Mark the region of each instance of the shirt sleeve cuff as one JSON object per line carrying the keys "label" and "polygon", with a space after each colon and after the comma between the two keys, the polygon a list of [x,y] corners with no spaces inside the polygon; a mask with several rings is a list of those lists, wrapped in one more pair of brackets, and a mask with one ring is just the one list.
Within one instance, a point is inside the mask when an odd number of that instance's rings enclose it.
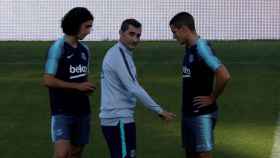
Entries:
{"label": "shirt sleeve cuff", "polygon": [[163,112],[164,111],[159,105],[157,108],[156,107],[154,111],[159,114]]}

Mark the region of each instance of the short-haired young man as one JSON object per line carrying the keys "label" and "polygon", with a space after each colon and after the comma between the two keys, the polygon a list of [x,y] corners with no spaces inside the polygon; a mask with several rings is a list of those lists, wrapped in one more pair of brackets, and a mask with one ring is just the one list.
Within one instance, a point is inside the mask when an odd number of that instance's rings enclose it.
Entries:
{"label": "short-haired young man", "polygon": [[230,76],[226,68],[216,56],[208,41],[200,37],[196,32],[194,19],[192,15],[186,12],[182,12],[175,15],[171,20],[169,24],[175,38],[178,42],[186,47],[185,54],[183,60],[182,75],[183,79],[182,112],[182,136],[183,146],[185,149],[187,158],[211,158],[211,152],[213,148],[214,140],[214,129],[217,116],[217,105],[216,101],[223,91]]}

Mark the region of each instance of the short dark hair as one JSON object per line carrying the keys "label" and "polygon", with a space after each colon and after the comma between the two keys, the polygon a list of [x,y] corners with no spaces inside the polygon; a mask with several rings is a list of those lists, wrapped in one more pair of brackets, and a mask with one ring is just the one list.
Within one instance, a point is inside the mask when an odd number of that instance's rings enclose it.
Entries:
{"label": "short dark hair", "polygon": [[170,20],[169,26],[170,25],[172,25],[176,27],[177,28],[181,28],[183,26],[187,26],[191,31],[195,31],[195,24],[193,16],[189,13],[185,12],[181,12],[177,14]]}
{"label": "short dark hair", "polygon": [[89,20],[93,20],[93,16],[87,8],[79,7],[75,7],[65,14],[63,18],[62,17],[61,27],[64,33],[68,35],[77,35],[79,32],[81,24]]}
{"label": "short dark hair", "polygon": [[127,19],[122,22],[120,30],[123,32],[127,31],[129,27],[129,25],[131,25],[137,28],[141,28],[142,26],[140,22],[135,19]]}

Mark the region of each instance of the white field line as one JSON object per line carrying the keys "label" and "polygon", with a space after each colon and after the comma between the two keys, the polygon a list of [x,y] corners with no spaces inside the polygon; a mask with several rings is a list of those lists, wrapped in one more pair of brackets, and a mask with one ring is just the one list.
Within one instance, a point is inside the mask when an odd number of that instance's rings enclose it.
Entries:
{"label": "white field line", "polygon": [[275,131],[274,144],[272,148],[271,158],[280,158],[280,114],[279,112],[277,123],[277,127]]}
{"label": "white field line", "polygon": [[[44,64],[45,61],[39,62],[1,62],[0,60],[0,65],[40,65]],[[264,63],[248,62],[227,62],[226,65],[233,65],[231,64],[236,65],[264,65],[262,64],[269,65],[280,65],[277,63]],[[162,62],[158,61],[160,62],[152,62],[146,61],[148,62],[138,62],[138,64],[145,65],[162,65],[160,64],[165,65],[180,65],[181,63],[179,60],[177,63],[173,62],[167,62],[169,61]]]}

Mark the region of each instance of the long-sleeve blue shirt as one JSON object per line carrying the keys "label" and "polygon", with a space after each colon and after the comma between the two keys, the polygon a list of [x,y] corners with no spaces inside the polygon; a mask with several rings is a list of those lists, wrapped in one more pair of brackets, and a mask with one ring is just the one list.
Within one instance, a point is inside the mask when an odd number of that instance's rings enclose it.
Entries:
{"label": "long-sleeve blue shirt", "polygon": [[157,113],[159,113],[163,111],[160,105],[156,103],[140,85],[137,80],[136,70],[134,62],[132,56],[133,52],[129,50],[120,42],[119,42],[109,49],[104,58],[102,66],[101,83],[101,105],[99,117],[101,118],[101,125],[116,125],[120,120],[126,123],[134,121],[133,117],[134,113],[134,109],[136,104],[136,99],[138,99],[149,109]]}

